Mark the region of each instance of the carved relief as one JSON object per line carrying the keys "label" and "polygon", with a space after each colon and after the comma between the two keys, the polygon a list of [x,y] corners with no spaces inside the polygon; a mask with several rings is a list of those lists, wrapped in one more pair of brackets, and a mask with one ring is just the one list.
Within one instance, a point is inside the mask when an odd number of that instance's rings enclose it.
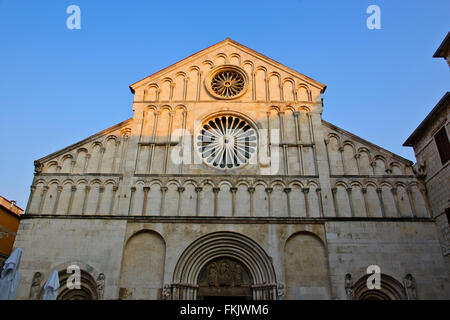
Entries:
{"label": "carved relief", "polygon": [[237,261],[232,259],[226,258],[211,261],[204,267],[202,272],[199,278],[199,286],[205,285],[215,287],[225,286],[234,287],[239,287],[244,285],[250,285],[250,278],[245,268]]}
{"label": "carved relief", "polygon": [[41,287],[41,283],[43,278],[41,273],[40,272],[36,272],[33,277],[29,295],[28,299],[31,300],[38,300],[40,295]]}

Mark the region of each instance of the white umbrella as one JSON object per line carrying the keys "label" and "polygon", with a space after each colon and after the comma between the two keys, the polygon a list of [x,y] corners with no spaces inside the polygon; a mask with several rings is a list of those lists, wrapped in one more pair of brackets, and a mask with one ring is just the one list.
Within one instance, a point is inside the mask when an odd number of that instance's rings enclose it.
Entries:
{"label": "white umbrella", "polygon": [[1,272],[0,283],[0,300],[14,300],[16,295],[17,289],[20,283],[21,275],[19,271],[18,272],[21,257],[22,255],[22,248],[16,248],[10,256],[5,262],[3,269]]}
{"label": "white umbrella", "polygon": [[60,288],[58,272],[54,270],[47,281],[44,286],[44,290],[45,292],[43,298],[43,300],[56,300],[57,298],[58,292],[59,286]]}

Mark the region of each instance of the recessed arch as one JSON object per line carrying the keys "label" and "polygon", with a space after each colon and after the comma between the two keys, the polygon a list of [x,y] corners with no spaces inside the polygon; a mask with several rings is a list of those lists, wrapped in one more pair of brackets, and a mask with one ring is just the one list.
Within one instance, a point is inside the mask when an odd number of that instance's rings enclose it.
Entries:
{"label": "recessed arch", "polygon": [[405,300],[407,299],[405,290],[403,285],[399,281],[394,278],[390,276],[385,274],[381,274],[381,278],[380,289],[374,289],[370,290],[367,286],[367,280],[370,274],[362,276],[355,284],[354,287],[354,299],[357,300]]}
{"label": "recessed arch", "polygon": [[257,300],[264,299],[276,299],[276,275],[270,258],[264,250],[253,240],[244,235],[238,233],[222,231],[208,234],[199,238],[186,248],[180,257],[175,267],[172,284],[173,299],[196,299],[197,295],[197,280],[202,269],[208,262],[219,257],[226,257],[237,260],[245,266],[249,272],[253,281],[253,299]]}

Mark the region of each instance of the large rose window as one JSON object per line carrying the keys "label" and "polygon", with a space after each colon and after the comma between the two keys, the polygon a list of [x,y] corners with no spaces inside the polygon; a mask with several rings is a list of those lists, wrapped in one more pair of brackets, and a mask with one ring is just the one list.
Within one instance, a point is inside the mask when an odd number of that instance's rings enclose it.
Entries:
{"label": "large rose window", "polygon": [[257,134],[255,129],[246,121],[233,115],[219,116],[206,121],[203,125],[196,139],[196,147],[203,160],[209,165],[221,169],[228,169],[237,168],[247,164],[256,152],[257,142]]}

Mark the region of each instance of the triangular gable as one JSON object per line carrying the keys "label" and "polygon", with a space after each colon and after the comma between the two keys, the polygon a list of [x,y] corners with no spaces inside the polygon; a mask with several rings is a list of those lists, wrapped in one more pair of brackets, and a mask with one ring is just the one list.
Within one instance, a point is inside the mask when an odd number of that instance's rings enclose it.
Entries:
{"label": "triangular gable", "polygon": [[137,88],[138,88],[149,83],[154,80],[181,67],[202,56],[207,54],[212,51],[228,45],[232,46],[247,53],[248,54],[253,56],[258,59],[262,60],[266,63],[282,70],[294,76],[319,89],[322,94],[326,89],[326,85],[323,84],[278,62],[272,59],[229,38],[226,39],[200,51],[191,55],[186,58],[163,69],[129,86],[133,94]]}

